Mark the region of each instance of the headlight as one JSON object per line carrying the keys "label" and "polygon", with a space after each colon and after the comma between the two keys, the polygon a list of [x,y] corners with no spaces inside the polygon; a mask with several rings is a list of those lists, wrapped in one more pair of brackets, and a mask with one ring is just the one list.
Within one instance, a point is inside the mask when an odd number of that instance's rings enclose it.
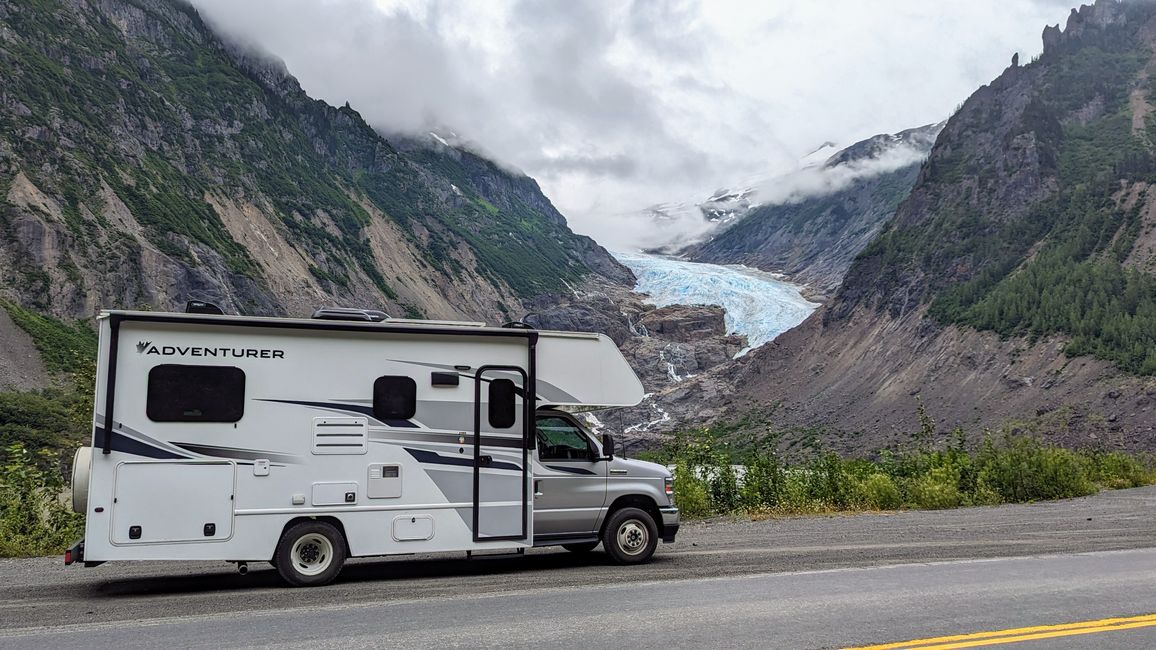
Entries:
{"label": "headlight", "polygon": [[669,499],[672,504],[673,502],[674,495],[673,482],[673,477],[665,477],[664,482],[665,492]]}

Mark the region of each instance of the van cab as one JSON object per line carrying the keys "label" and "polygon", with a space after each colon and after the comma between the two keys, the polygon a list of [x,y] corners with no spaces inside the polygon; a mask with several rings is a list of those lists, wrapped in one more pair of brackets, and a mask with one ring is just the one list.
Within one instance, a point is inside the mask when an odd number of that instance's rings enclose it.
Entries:
{"label": "van cab", "polygon": [[678,508],[673,503],[673,479],[670,471],[663,465],[616,456],[613,437],[608,434],[598,440],[571,414],[560,410],[540,409],[536,418],[536,446],[534,454],[534,546],[559,545],[574,552],[589,552],[602,542],[606,552],[617,562],[625,564],[643,562],[651,557],[659,541],[673,543],[680,524]]}

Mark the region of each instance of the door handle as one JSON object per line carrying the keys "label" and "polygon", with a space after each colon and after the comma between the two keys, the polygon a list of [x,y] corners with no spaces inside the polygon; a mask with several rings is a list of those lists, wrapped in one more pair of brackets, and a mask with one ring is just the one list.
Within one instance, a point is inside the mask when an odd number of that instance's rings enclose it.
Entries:
{"label": "door handle", "polygon": [[477,459],[477,463],[479,467],[490,466],[494,458],[490,455],[480,455]]}

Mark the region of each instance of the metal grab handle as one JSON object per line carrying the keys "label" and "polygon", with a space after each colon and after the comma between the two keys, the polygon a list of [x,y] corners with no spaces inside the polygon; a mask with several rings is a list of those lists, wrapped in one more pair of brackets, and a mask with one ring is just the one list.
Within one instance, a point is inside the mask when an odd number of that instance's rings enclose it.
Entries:
{"label": "metal grab handle", "polygon": [[540,480],[534,480],[534,497],[536,498],[541,496],[544,494],[540,490]]}

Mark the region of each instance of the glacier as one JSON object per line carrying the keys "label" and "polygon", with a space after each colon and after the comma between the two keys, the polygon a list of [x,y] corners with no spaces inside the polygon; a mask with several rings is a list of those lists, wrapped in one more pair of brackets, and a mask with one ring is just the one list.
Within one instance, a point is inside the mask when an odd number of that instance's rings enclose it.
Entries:
{"label": "glacier", "polygon": [[612,252],[615,258],[633,271],[637,278],[636,291],[650,295],[648,301],[660,307],[676,304],[702,304],[721,305],[725,310],[725,321],[729,333],[742,334],[747,337],[749,347],[739,352],[739,356],[772,340],[780,334],[804,321],[819,305],[804,298],[800,286],[785,281],[779,276],[740,265],[720,265],[692,262],[664,256],[635,252]]}

